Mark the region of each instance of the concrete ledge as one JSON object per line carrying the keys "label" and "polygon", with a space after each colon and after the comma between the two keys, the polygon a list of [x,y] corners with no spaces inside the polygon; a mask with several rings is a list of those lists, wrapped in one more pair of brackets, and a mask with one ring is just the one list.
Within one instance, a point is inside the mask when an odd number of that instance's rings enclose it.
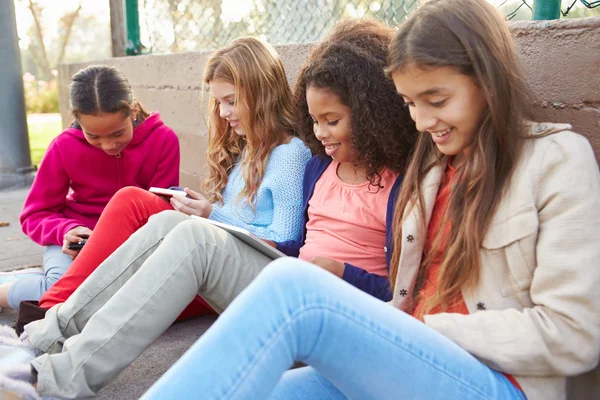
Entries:
{"label": "concrete ledge", "polygon": [[[600,16],[580,19],[549,21],[520,21],[510,23],[511,30],[516,40],[526,77],[536,96],[533,106],[536,117],[541,120],[551,122],[570,122],[576,131],[588,137],[600,161],[600,52]],[[129,79],[137,96],[148,110],[158,110],[166,123],[174,129],[180,138],[182,155],[181,174],[181,184],[197,188],[205,172],[206,128],[203,117],[206,108],[201,102],[202,76],[205,64],[211,52],[193,52],[174,54],[116,58],[94,62],[74,64],[63,64],[59,66],[59,86],[60,108],[64,126],[69,125],[68,108],[68,87],[71,76],[81,68],[94,63],[102,63],[118,66]],[[301,66],[314,44],[276,45],[285,66],[290,84],[294,81]]]}

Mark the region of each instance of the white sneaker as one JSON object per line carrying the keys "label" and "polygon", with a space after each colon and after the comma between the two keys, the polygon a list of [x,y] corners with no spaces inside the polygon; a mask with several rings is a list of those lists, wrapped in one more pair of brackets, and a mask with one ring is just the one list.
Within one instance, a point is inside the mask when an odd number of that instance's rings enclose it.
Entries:
{"label": "white sneaker", "polygon": [[0,273],[0,284],[11,283],[27,277],[33,276],[38,277],[43,275],[43,270],[39,269],[42,272],[24,272],[16,271],[6,272]]}
{"label": "white sneaker", "polygon": [[2,271],[0,272],[0,276],[18,274],[43,274],[45,270],[41,267],[31,267],[29,268],[25,268],[8,271]]}

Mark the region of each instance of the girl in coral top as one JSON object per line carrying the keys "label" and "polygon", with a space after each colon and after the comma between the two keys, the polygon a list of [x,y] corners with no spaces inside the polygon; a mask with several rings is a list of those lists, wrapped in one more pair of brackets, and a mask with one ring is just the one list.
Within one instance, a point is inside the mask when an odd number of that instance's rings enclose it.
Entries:
{"label": "girl in coral top", "polygon": [[75,118],[75,123],[55,138],[48,147],[25,203],[20,219],[24,233],[37,243],[45,247],[43,271],[30,270],[16,273],[4,273],[0,275],[0,307],[18,308],[21,301],[38,299],[65,273],[80,250],[69,249],[69,244],[91,237],[102,212],[113,195],[123,187],[132,186],[146,190],[153,186],[167,187],[178,184],[178,173],[180,156],[178,139],[174,132],[162,122],[158,113],[148,114],[134,95],[131,87],[126,78],[118,69],[108,66],[91,66],[77,72],[72,78],[70,93],[71,112]]}
{"label": "girl in coral top", "polygon": [[[566,378],[595,368],[600,354],[600,245],[600,172],[588,140],[570,131],[570,124],[531,123],[527,110],[530,103],[508,26],[496,9],[485,0],[431,0],[418,9],[399,29],[390,46],[388,69],[418,128],[418,142],[399,195],[395,216],[394,253],[390,275],[394,295],[390,305],[367,295],[309,263],[285,258],[274,262],[241,294],[192,348],[150,390],[142,399],[176,399],[202,392],[202,399],[502,399],[557,400],[566,398]],[[285,372],[296,361],[304,362],[308,367]]]}

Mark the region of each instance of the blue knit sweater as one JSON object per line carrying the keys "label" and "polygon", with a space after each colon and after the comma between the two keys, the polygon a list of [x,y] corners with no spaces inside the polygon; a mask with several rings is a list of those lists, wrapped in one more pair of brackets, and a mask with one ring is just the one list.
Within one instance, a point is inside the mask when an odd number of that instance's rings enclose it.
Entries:
{"label": "blue knit sweater", "polygon": [[[300,249],[304,244],[306,233],[306,224],[308,221],[308,203],[313,194],[316,183],[331,162],[331,158],[323,155],[319,155],[312,158],[308,164],[304,173],[303,192],[303,210],[302,214],[303,220],[303,227],[302,234],[299,239],[276,243],[276,247],[286,255],[294,257],[298,257]],[[369,272],[357,266],[352,265],[348,263],[344,263],[345,267],[343,277],[344,280],[356,287],[384,301],[391,301],[392,295],[388,279]],[[402,180],[402,174],[396,180],[390,193],[388,200],[386,212],[386,260],[388,271],[392,253],[393,239],[393,219],[396,200]]]}
{"label": "blue knit sweater", "polygon": [[228,182],[222,193],[223,197],[223,203],[214,204],[210,219],[243,228],[262,238],[278,242],[296,240],[300,237],[303,226],[302,215],[303,205],[302,201],[303,179],[305,168],[311,157],[311,152],[299,138],[292,138],[288,144],[282,144],[276,147],[270,154],[263,177],[258,190],[253,210],[245,199],[239,199],[238,194],[243,190],[245,183],[241,172],[241,163],[237,163],[229,173]]}

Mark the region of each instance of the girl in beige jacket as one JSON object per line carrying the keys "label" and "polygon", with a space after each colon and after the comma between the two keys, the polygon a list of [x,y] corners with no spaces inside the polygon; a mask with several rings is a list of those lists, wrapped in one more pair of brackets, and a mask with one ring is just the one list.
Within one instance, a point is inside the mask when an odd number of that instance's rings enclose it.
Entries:
{"label": "girl in beige jacket", "polygon": [[[484,0],[432,0],[424,4],[398,31],[390,47],[388,70],[420,133],[412,161],[405,175],[395,214],[395,237],[391,269],[392,307],[363,293],[330,274],[302,262],[285,259],[274,262],[232,304],[204,337],[146,394],[146,399],[184,398],[191,393],[201,393],[204,399],[495,399],[564,400],[566,378],[595,368],[600,355],[600,175],[594,154],[586,139],[570,131],[569,125],[531,123],[527,112],[528,96],[507,25],[493,7]],[[285,372],[296,359],[311,366]]]}

